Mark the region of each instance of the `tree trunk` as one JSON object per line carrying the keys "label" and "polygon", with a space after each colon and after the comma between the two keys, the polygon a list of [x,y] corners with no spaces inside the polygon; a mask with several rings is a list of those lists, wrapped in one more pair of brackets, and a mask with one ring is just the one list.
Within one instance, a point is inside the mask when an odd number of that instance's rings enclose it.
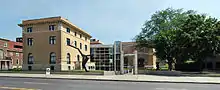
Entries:
{"label": "tree trunk", "polygon": [[172,62],[171,60],[168,60],[168,65],[169,71],[172,71],[173,67]]}

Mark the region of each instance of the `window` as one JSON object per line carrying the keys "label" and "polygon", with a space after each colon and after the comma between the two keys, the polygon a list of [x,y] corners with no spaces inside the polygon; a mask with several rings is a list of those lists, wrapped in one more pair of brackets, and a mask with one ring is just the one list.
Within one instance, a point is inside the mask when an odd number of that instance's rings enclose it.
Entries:
{"label": "window", "polygon": [[28,57],[28,64],[33,64],[34,58],[31,52],[30,54],[29,52]]}
{"label": "window", "polygon": [[77,55],[77,61],[80,61],[80,57],[81,56]]}
{"label": "window", "polygon": [[82,38],[82,34],[80,34],[80,38]]}
{"label": "window", "polygon": [[70,64],[71,63],[70,58],[71,58],[70,53],[67,53],[67,64]]}
{"label": "window", "polygon": [[8,47],[8,43],[6,41],[4,44],[4,47]]}
{"label": "window", "polygon": [[85,51],[87,51],[87,45],[85,45]]}
{"label": "window", "polygon": [[77,32],[75,32],[75,36],[77,36]]}
{"label": "window", "polygon": [[87,41],[87,37],[85,37],[85,41]]}
{"label": "window", "polygon": [[16,56],[19,56],[19,53],[16,53]]}
{"label": "window", "polygon": [[27,30],[28,33],[32,32],[32,27],[28,27]]}
{"label": "window", "polygon": [[80,43],[80,49],[82,49],[82,43]]}
{"label": "window", "polygon": [[66,32],[70,33],[70,28],[66,28]]}
{"label": "window", "polygon": [[54,70],[54,66],[50,66],[50,70]]}
{"label": "window", "polygon": [[32,46],[33,44],[33,38],[28,38],[27,41],[28,46]]}
{"label": "window", "polygon": [[49,39],[49,44],[56,44],[56,36],[50,36]]}
{"label": "window", "polygon": [[74,41],[74,46],[77,47],[77,41]]}
{"label": "window", "polygon": [[56,54],[53,52],[51,52],[50,55],[50,64],[56,64]]}
{"label": "window", "polygon": [[68,38],[66,39],[67,45],[70,45],[70,39]]}
{"label": "window", "polygon": [[55,25],[49,25],[49,29],[50,31],[54,31],[55,29]]}
{"label": "window", "polygon": [[19,65],[19,60],[17,58],[16,64]]}

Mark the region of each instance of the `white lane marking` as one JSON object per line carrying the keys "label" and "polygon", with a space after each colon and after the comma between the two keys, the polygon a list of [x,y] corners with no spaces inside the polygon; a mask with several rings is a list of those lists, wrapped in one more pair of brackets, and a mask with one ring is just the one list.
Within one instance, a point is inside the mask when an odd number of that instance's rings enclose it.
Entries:
{"label": "white lane marking", "polygon": [[23,88],[11,87],[0,86],[1,89],[5,89],[16,90],[40,90],[42,89],[38,89],[28,88]]}
{"label": "white lane marking", "polygon": [[23,82],[26,84],[50,84],[48,83],[44,83],[32,82]]}
{"label": "white lane marking", "polygon": [[187,90],[189,89],[181,88],[182,89],[177,88],[154,88],[157,90]]}

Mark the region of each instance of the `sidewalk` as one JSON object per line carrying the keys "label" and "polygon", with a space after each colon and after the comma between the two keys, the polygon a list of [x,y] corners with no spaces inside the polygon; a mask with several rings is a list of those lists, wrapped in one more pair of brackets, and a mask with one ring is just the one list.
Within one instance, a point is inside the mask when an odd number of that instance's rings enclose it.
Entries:
{"label": "sidewalk", "polygon": [[188,77],[180,76],[182,77],[168,76],[163,76],[145,75],[114,75],[104,76],[86,75],[62,75],[54,74],[50,75],[40,74],[30,74],[8,73],[0,73],[0,77],[11,77],[28,78],[38,78],[55,79],[60,79],[77,80],[88,80],[105,81],[121,81],[138,82],[150,82],[167,83],[190,83],[207,84],[220,84],[220,77]]}

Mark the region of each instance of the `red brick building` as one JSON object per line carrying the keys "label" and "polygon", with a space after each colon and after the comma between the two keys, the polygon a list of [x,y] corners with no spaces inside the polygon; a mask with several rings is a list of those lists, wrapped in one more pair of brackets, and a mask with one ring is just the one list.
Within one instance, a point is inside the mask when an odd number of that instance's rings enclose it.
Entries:
{"label": "red brick building", "polygon": [[23,59],[22,46],[23,46],[21,42],[16,42],[5,39],[0,38],[0,70],[7,70],[15,68],[21,68]]}

